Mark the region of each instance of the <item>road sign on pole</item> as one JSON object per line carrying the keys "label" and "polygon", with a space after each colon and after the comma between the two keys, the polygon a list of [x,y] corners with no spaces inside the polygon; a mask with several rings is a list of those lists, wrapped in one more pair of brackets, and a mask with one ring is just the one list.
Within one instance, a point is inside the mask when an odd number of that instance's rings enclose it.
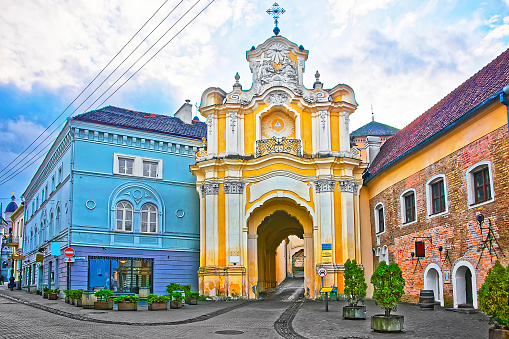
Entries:
{"label": "road sign on pole", "polygon": [[66,248],[64,251],[64,255],[67,257],[73,257],[75,253],[74,249],[70,248]]}
{"label": "road sign on pole", "polygon": [[322,267],[321,267],[317,270],[317,274],[321,277],[325,277],[327,275],[327,271],[326,268]]}
{"label": "road sign on pole", "polygon": [[62,260],[66,263],[71,263],[75,262],[75,258],[73,257],[66,257]]}

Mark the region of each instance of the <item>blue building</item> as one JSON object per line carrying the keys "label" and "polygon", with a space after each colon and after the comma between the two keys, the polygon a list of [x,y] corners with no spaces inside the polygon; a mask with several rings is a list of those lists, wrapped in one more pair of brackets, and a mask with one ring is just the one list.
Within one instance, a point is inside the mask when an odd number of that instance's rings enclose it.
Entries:
{"label": "blue building", "polygon": [[[192,105],[186,102],[173,117],[133,111],[110,106],[69,118],[25,192],[25,220],[23,253],[26,258],[23,265],[23,288],[32,291],[47,286],[51,288],[92,290],[107,287],[118,293],[137,293],[142,289],[161,294],[170,282],[191,284],[194,290],[198,288],[197,271],[199,264],[199,199],[194,179],[189,170],[202,139],[206,134],[206,124],[192,118]],[[64,250],[69,247],[76,251],[72,259],[65,259]]]}

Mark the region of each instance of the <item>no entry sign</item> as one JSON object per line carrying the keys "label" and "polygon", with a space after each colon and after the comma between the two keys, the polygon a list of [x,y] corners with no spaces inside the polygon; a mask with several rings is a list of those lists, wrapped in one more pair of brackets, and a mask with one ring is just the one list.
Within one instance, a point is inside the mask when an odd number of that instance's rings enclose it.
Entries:
{"label": "no entry sign", "polygon": [[70,248],[66,248],[64,251],[64,255],[67,257],[71,257],[74,256],[75,252],[74,249]]}

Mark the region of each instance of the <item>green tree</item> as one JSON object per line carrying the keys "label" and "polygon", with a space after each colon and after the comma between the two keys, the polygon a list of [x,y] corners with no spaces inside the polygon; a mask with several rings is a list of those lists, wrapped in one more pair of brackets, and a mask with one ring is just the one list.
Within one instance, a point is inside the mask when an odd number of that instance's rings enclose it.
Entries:
{"label": "green tree", "polygon": [[498,260],[494,266],[490,269],[483,285],[478,292],[479,304],[479,308],[490,317],[490,321],[494,323],[496,328],[500,328],[509,329],[509,266],[506,270]]}
{"label": "green tree", "polygon": [[365,281],[364,270],[357,264],[355,260],[348,259],[345,263],[344,280],[345,286],[344,290],[344,294],[348,296],[348,302],[349,306],[357,306],[359,302],[363,301],[366,296],[367,285]]}
{"label": "green tree", "polygon": [[393,262],[388,265],[384,262],[381,262],[374,272],[370,280],[374,287],[373,298],[376,304],[382,307],[385,312],[385,316],[390,316],[390,312],[396,310],[398,302],[404,294],[405,281],[402,275],[402,271],[397,263]]}

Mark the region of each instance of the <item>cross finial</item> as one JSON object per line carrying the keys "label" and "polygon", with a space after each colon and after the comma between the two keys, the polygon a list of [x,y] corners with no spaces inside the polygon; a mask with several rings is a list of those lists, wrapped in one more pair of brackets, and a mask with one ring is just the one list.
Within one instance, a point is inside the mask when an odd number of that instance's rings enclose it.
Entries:
{"label": "cross finial", "polygon": [[279,34],[280,30],[278,27],[278,20],[281,15],[285,13],[285,9],[284,9],[278,5],[279,4],[275,2],[272,6],[272,7],[267,10],[266,12],[274,18],[274,21],[275,27],[273,30],[276,36]]}
{"label": "cross finial", "polygon": [[374,121],[374,114],[373,109],[373,105],[371,105],[372,117],[372,121]]}

